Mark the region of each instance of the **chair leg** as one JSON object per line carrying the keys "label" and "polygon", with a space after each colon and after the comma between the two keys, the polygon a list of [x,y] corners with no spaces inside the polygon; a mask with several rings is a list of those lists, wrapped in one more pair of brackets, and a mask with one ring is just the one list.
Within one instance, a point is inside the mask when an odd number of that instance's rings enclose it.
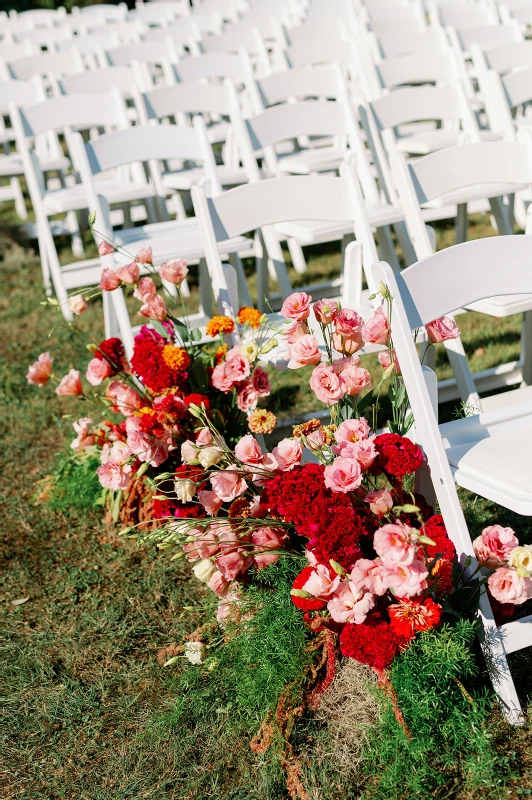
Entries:
{"label": "chair leg", "polygon": [[213,312],[212,283],[209,274],[206,261],[202,258],[199,264],[199,281],[200,303],[200,308],[208,319],[213,316]]}
{"label": "chair leg", "polygon": [[52,296],[53,290],[48,261],[47,256],[46,246],[42,239],[39,226],[37,224],[37,230],[39,253],[41,261],[41,267],[46,296]]}
{"label": "chair leg", "polygon": [[512,235],[513,231],[508,213],[508,209],[503,204],[501,196],[489,199],[492,214],[495,219],[499,235]]}
{"label": "chair leg", "polygon": [[389,226],[384,226],[377,229],[377,240],[379,249],[383,259],[389,263],[395,273],[400,272],[400,265],[395,250]]}
{"label": "chair leg", "polygon": [[418,260],[405,223],[403,222],[394,224],[393,228],[400,246],[406,266],[409,266]]}
{"label": "chair leg", "polygon": [[455,221],[455,244],[459,244],[467,241],[468,231],[468,212],[466,203],[457,204],[457,213]]}
{"label": "chair leg", "polygon": [[10,184],[14,199],[15,204],[15,208],[18,216],[22,219],[27,219],[28,215],[19,179],[15,177],[10,179]]}
{"label": "chair leg", "polygon": [[71,247],[74,255],[79,258],[84,258],[85,253],[78,222],[77,216],[75,211],[69,211],[66,218],[69,230],[71,231]]}
{"label": "chair leg", "polygon": [[257,306],[259,310],[264,312],[268,310],[267,303],[267,299],[269,295],[269,263],[268,254],[265,248],[260,230],[255,232],[255,255],[257,282]]}
{"label": "chair leg", "polygon": [[521,344],[521,359],[523,363],[522,372],[522,385],[527,386],[532,385],[532,311],[530,310],[523,313]]}
{"label": "chair leg", "polygon": [[238,292],[239,302],[244,306],[251,306],[251,299],[241,258],[237,253],[231,253],[229,256],[229,261],[235,270],[237,276],[238,286]]}
{"label": "chair leg", "polygon": [[297,273],[304,274],[307,270],[307,266],[302,247],[300,243],[296,239],[290,238],[287,242],[293,266]]}

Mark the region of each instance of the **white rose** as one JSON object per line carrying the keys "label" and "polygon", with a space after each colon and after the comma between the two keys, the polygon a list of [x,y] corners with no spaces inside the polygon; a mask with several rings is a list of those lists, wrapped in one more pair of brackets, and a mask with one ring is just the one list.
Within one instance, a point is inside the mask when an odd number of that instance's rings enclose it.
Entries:
{"label": "white rose", "polygon": [[207,583],[213,575],[217,570],[216,566],[212,560],[208,558],[205,558],[195,564],[192,570],[197,579],[203,582]]}
{"label": "white rose", "polygon": [[509,565],[515,568],[518,573],[521,577],[530,577],[532,574],[532,545],[525,545],[514,547],[511,552],[508,561]]}
{"label": "white rose", "polygon": [[196,492],[196,485],[193,481],[185,479],[176,480],[174,486],[177,497],[182,503],[186,503],[191,502]]}
{"label": "white rose", "polygon": [[220,448],[213,446],[209,446],[201,449],[198,454],[198,459],[201,465],[206,469],[216,464],[220,461],[223,456],[223,452]]}
{"label": "white rose", "polygon": [[204,659],[206,650],[205,645],[201,642],[196,641],[186,642],[185,649],[185,656],[191,664],[197,665],[198,664],[202,664]]}
{"label": "white rose", "polygon": [[193,463],[197,463],[197,451],[198,449],[192,441],[188,440],[181,445],[181,458],[183,462],[189,464]]}

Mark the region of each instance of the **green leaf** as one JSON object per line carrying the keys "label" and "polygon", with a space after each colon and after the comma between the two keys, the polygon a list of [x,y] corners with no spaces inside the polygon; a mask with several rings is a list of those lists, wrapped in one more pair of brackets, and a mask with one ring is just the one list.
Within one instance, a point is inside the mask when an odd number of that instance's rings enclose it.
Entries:
{"label": "green leaf", "polygon": [[371,405],[373,397],[373,392],[370,391],[358,402],[357,407],[358,412],[361,413],[363,412]]}
{"label": "green leaf", "polygon": [[201,393],[207,390],[209,382],[205,364],[198,360],[191,361],[191,364],[189,370],[189,380],[195,390]]}
{"label": "green leaf", "polygon": [[397,391],[395,399],[397,406],[401,406],[404,402],[406,398],[406,388],[403,382]]}
{"label": "green leaf", "polygon": [[199,341],[202,337],[201,330],[198,328],[194,328],[190,333],[190,334],[192,341]]}
{"label": "green leaf", "polygon": [[93,210],[89,218],[89,225],[92,227],[94,224],[96,220],[96,212],[97,211]]}
{"label": "green leaf", "polygon": [[154,329],[164,338],[168,339],[170,338],[170,334],[165,327],[160,321],[156,320],[151,320],[151,324]]}
{"label": "green leaf", "polygon": [[189,331],[186,325],[179,320],[175,320],[174,325],[177,333],[183,342],[186,342],[190,340]]}

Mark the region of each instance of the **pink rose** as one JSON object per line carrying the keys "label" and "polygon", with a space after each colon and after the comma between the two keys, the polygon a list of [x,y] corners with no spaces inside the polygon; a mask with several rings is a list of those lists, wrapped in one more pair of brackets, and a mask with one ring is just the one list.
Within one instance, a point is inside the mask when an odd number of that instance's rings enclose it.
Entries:
{"label": "pink rose", "polygon": [[211,377],[211,380],[213,387],[225,393],[227,393],[234,388],[234,383],[227,373],[226,363],[223,362],[214,367]]}
{"label": "pink rose", "polygon": [[135,298],[144,303],[149,302],[149,300],[155,296],[157,291],[154,281],[149,277],[143,277],[138,281],[138,285],[133,294]]}
{"label": "pink rose", "polygon": [[282,316],[298,321],[302,321],[307,319],[310,313],[310,304],[312,299],[306,292],[295,292],[285,299],[280,312]]}
{"label": "pink rose", "polygon": [[338,376],[330,365],[320,364],[314,369],[310,379],[310,386],[320,401],[328,405],[333,405],[340,400],[343,395],[343,390]]}
{"label": "pink rose", "polygon": [[345,493],[353,491],[359,487],[362,481],[362,474],[360,466],[356,460],[348,458],[337,457],[332,464],[326,466],[324,470],[324,478],[325,486],[335,492],[341,492]]}
{"label": "pink rose", "polygon": [[505,528],[499,525],[485,527],[480,536],[473,541],[474,550],[479,562],[490,568],[496,567],[507,561],[513,548],[519,545],[519,541],[514,532],[511,528]]}
{"label": "pink rose", "polygon": [[130,416],[137,410],[143,407],[144,403],[138,393],[131,387],[122,381],[118,380],[114,380],[108,386],[106,392],[106,397],[111,400],[113,404],[119,412],[125,416]]}
{"label": "pink rose", "polygon": [[300,464],[303,452],[303,448],[298,439],[293,439],[285,438],[279,442],[277,446],[273,449],[272,453],[280,471],[290,471],[296,466]]}
{"label": "pink rose", "polygon": [[425,327],[429,339],[434,343],[440,343],[449,340],[458,338],[461,335],[459,329],[455,322],[450,318],[445,316],[428,323]]}
{"label": "pink rose", "polygon": [[256,406],[259,396],[253,385],[253,381],[248,378],[241,386],[238,392],[236,401],[238,407],[241,411],[246,412],[250,410]]}
{"label": "pink rose", "polygon": [[226,374],[229,379],[235,383],[243,381],[250,375],[250,363],[242,354],[238,347],[234,347],[227,353],[225,365],[226,369]]}
{"label": "pink rose", "polygon": [[111,375],[112,371],[111,365],[109,363],[106,359],[93,358],[88,365],[86,373],[86,380],[93,386],[98,386],[107,378]]}
{"label": "pink rose", "polygon": [[213,574],[209,580],[207,584],[212,591],[220,597],[226,597],[230,586],[230,582],[225,579],[220,571],[216,570]]}
{"label": "pink rose", "polygon": [[52,364],[53,360],[48,352],[45,352],[39,355],[38,360],[29,366],[27,376],[26,375],[28,383],[41,387],[47,384],[52,373]]}
{"label": "pink rose", "polygon": [[271,392],[271,386],[268,373],[264,368],[259,365],[257,365],[253,373],[252,378],[253,386],[259,397],[267,397]]}
{"label": "pink rose", "polygon": [[375,550],[380,557],[384,566],[392,568],[398,565],[409,565],[413,562],[416,555],[416,549],[412,542],[411,535],[411,529],[400,523],[394,524],[386,524],[375,532],[373,544]]}
{"label": "pink rose", "polygon": [[88,307],[88,303],[83,296],[84,295],[79,294],[69,297],[69,306],[73,313],[77,315],[80,315],[86,311]]}
{"label": "pink rose", "polygon": [[70,447],[78,453],[87,447],[94,445],[96,440],[95,436],[91,435],[89,431],[90,425],[93,424],[93,419],[86,417],[88,418],[81,418],[72,424],[77,436],[71,443]]}
{"label": "pink rose", "polygon": [[370,509],[376,516],[381,517],[386,515],[393,508],[393,499],[390,493],[387,489],[369,491],[364,498],[365,502],[369,503]]}
{"label": "pink rose", "polygon": [[340,424],[334,434],[336,441],[341,446],[348,443],[355,443],[368,438],[370,433],[370,427],[366,419],[362,418],[357,419],[348,419]]}
{"label": "pink rose", "polygon": [[159,270],[159,274],[162,279],[174,285],[179,286],[185,279],[188,273],[187,263],[185,259],[173,259],[173,260],[163,263]]}
{"label": "pink rose", "polygon": [[373,317],[368,320],[363,326],[361,332],[363,338],[365,342],[377,344],[387,344],[389,336],[389,328],[388,321],[384,312],[380,306],[376,311]]}
{"label": "pink rose", "polygon": [[249,465],[258,465],[262,463],[263,458],[263,454],[259,444],[255,438],[251,434],[247,434],[239,440],[235,448],[235,456],[243,463]]}
{"label": "pink rose", "polygon": [[359,592],[367,591],[373,594],[380,596],[384,595],[389,588],[385,580],[385,568],[379,559],[371,560],[362,558],[357,560],[352,570],[350,577],[350,584]]}
{"label": "pink rose", "polygon": [[374,606],[374,602],[373,595],[369,593],[360,594],[353,585],[349,583],[343,582],[329,601],[327,607],[333,620],[340,623],[345,623],[350,622],[356,624],[361,624],[365,620],[368,613]]}
{"label": "pink rose", "polygon": [[339,312],[338,305],[339,305],[337,300],[323,299],[314,303],[313,310],[316,320],[323,325],[328,325],[337,317]]}
{"label": "pink rose", "polygon": [[288,369],[296,369],[320,362],[321,356],[316,338],[311,333],[303,336],[289,346],[288,351],[289,358]]}
{"label": "pink rose", "polygon": [[321,449],[325,443],[325,438],[322,429],[318,429],[310,432],[306,437],[306,442],[309,448],[313,450]]}
{"label": "pink rose", "polygon": [[139,283],[140,271],[138,264],[134,261],[115,270],[115,275],[124,283],[128,285],[133,285]]}
{"label": "pink rose", "polygon": [[520,577],[513,568],[505,567],[500,567],[488,578],[488,587],[493,597],[498,601],[502,603],[521,604],[532,597],[532,579]]}
{"label": "pink rose", "polygon": [[425,561],[422,557],[416,556],[412,563],[408,564],[398,564],[392,568],[384,567],[384,573],[385,579],[389,586],[397,596],[413,597],[419,595],[423,590],[427,588],[427,582],[428,572],[426,568]]}
{"label": "pink rose", "polygon": [[197,493],[200,502],[209,516],[217,516],[218,512],[222,506],[223,502],[216,494],[214,491],[206,490],[202,490]]}
{"label": "pink rose", "polygon": [[216,559],[216,566],[224,578],[228,581],[234,580],[240,572],[244,572],[252,563],[252,557],[245,557],[239,550],[235,550],[223,554]]}
{"label": "pink rose", "polygon": [[113,291],[119,287],[121,283],[120,279],[117,275],[112,269],[106,267],[102,269],[99,284],[99,288],[103,291]]}
{"label": "pink rose", "polygon": [[152,251],[151,247],[140,249],[135,256],[135,261],[136,261],[142,264],[152,264],[153,258]]}
{"label": "pink rose", "polygon": [[110,254],[114,252],[115,249],[113,245],[105,241],[101,241],[98,246],[98,253],[100,257],[103,257]]}
{"label": "pink rose", "polygon": [[363,392],[365,388],[371,386],[371,375],[364,367],[348,365],[341,368],[339,372],[340,382],[344,395],[354,396]]}
{"label": "pink rose", "polygon": [[145,431],[143,425],[141,418],[134,416],[129,416],[126,420],[126,425],[127,445],[140,461],[145,462],[154,467],[158,466],[164,462],[168,456],[168,445],[160,441],[152,434]]}
{"label": "pink rose", "polygon": [[334,593],[340,584],[341,576],[334,573],[326,566],[321,564],[317,564],[314,570],[302,588],[303,590],[320,599],[326,599]]}
{"label": "pink rose", "polygon": [[348,443],[342,446],[340,450],[339,455],[343,458],[353,459],[357,461],[362,470],[367,470],[373,463],[377,456],[377,451],[372,438],[354,443]]}
{"label": "pink rose", "polygon": [[289,328],[285,329],[283,335],[289,345],[294,343],[303,336],[309,334],[309,329],[307,323],[303,321],[295,321]]}
{"label": "pink rose", "polygon": [[237,497],[245,492],[247,488],[247,483],[238,472],[238,468],[234,465],[225,470],[221,470],[210,476],[210,482],[213,490],[220,499],[224,502],[231,502]]}
{"label": "pink rose", "polygon": [[55,391],[56,394],[62,396],[75,396],[83,394],[83,390],[79,371],[71,369],[67,375],[62,378]]}
{"label": "pink rose", "polygon": [[[378,353],[378,360],[383,369],[385,370],[389,368],[391,364],[390,351],[386,350]],[[396,355],[394,351],[394,370],[397,375],[401,375],[401,372],[398,360]]]}
{"label": "pink rose", "polygon": [[254,552],[254,561],[257,568],[260,569],[279,560],[280,554],[276,553],[266,552],[268,551],[281,549],[283,545],[283,538],[275,531],[269,527],[265,527],[254,530],[250,537],[252,542],[259,552]]}
{"label": "pink rose", "polygon": [[155,295],[142,305],[138,312],[138,314],[148,318],[157,320],[161,322],[167,319],[167,311],[165,303],[162,297]]}

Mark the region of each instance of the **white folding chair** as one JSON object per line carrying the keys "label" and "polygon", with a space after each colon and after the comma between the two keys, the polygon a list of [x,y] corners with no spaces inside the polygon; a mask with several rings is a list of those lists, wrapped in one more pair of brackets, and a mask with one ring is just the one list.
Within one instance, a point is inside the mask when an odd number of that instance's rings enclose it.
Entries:
{"label": "white folding chair", "polygon": [[80,8],[75,5],[72,9],[72,16],[79,15],[86,20],[92,17],[103,17],[105,22],[115,23],[123,21],[127,18],[128,9],[126,3],[121,2],[117,4],[109,4],[103,3],[95,5],[84,6]]}
{"label": "white folding chair", "polygon": [[178,55],[171,39],[167,38],[161,42],[146,41],[122,45],[106,52],[109,62],[113,66],[130,66],[135,62],[147,64],[153,83],[161,82],[165,84],[170,84],[174,82],[173,64],[177,63]]}
{"label": "white folding chair", "polygon": [[[471,570],[476,566],[470,533],[460,503],[455,484],[527,517],[532,515],[532,475],[528,444],[532,446],[532,401],[453,421],[438,427],[434,374],[425,381],[411,331],[462,306],[470,306],[491,296],[532,293],[532,237],[525,235],[493,238],[468,242],[442,251],[419,262],[397,275],[383,262],[373,267],[374,281],[385,283],[392,297],[392,336],[416,425],[416,435],[426,454],[432,485],[448,531],[459,553],[472,558]],[[487,594],[480,594],[480,618],[483,628],[481,638],[491,678],[506,717],[512,724],[523,724],[524,718],[508,664],[507,655],[532,645],[532,615],[497,627]],[[426,492],[428,480],[418,487]]]}
{"label": "white folding chair", "polygon": [[513,20],[519,24],[525,34],[532,23],[532,3],[528,0],[504,0],[504,2],[499,4],[499,12],[502,22],[506,23]]}
{"label": "white folding chair", "polygon": [[35,75],[46,76],[53,76],[68,75],[83,71],[84,65],[80,54],[75,50],[72,52],[41,52],[24,58],[20,58],[9,64],[9,69],[13,77],[22,80],[28,80]]}
{"label": "white folding chair", "polygon": [[412,30],[405,32],[390,31],[375,37],[377,47],[384,58],[393,58],[397,56],[412,53],[428,54],[444,52],[448,46],[444,30],[430,28],[425,31]]}

